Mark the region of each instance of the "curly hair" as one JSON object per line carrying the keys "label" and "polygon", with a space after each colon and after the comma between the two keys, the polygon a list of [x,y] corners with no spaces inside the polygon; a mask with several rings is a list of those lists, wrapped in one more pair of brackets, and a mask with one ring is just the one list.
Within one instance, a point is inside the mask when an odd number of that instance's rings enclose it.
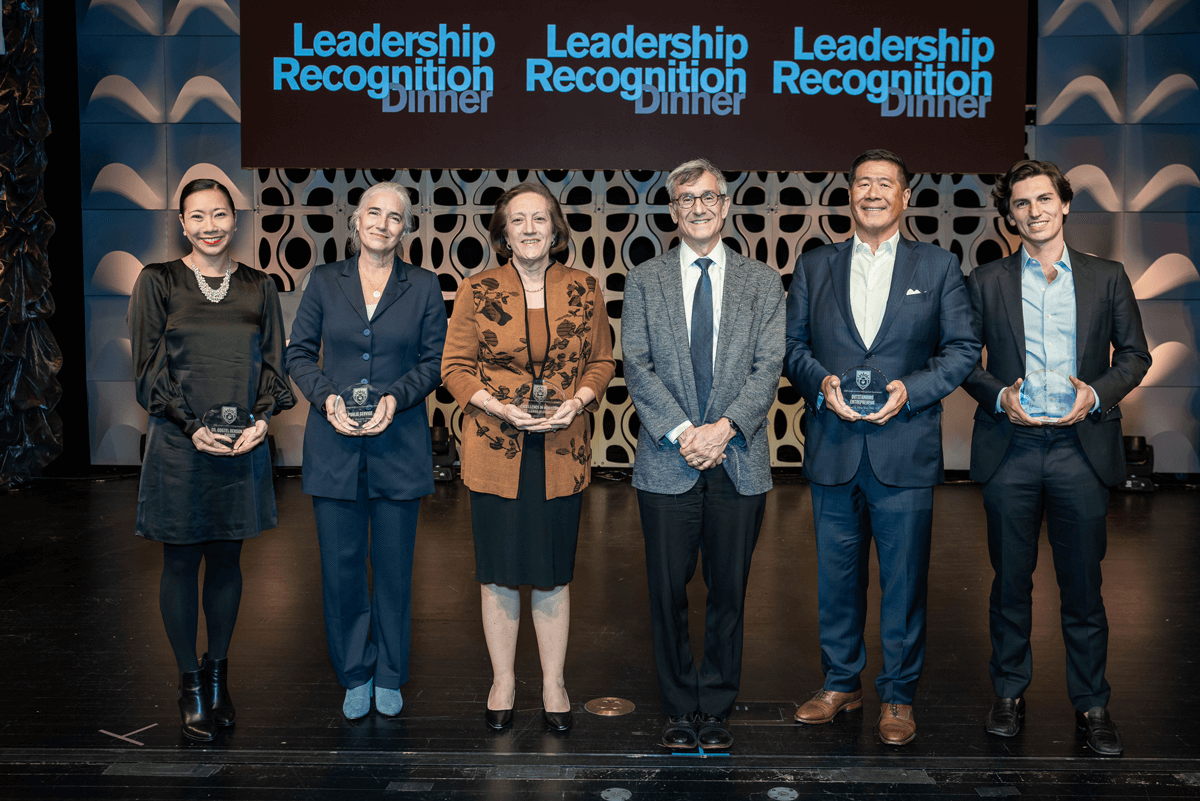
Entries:
{"label": "curly hair", "polygon": [[991,193],[1001,217],[1007,219],[1011,214],[1010,202],[1014,185],[1023,180],[1041,175],[1047,176],[1051,181],[1061,202],[1065,204],[1073,199],[1073,191],[1069,181],[1056,164],[1048,161],[1022,160],[1013,165],[1005,175],[998,178]]}

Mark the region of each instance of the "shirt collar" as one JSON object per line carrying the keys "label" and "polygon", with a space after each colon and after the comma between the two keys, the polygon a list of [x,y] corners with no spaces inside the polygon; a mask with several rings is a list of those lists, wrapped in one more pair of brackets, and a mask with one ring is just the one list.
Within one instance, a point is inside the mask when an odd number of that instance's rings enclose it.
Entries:
{"label": "shirt collar", "polygon": [[861,240],[855,232],[853,238],[853,253],[859,253],[861,248],[864,255],[876,257],[884,253],[894,256],[897,249],[900,236],[898,228],[894,235],[881,244],[873,255],[870,246]]}
{"label": "shirt collar", "polygon": [[[681,240],[680,245],[680,250],[681,266],[685,268],[693,266],[694,262],[701,257],[693,251],[687,243]],[[713,260],[713,264],[710,268],[724,269],[725,263],[725,246],[720,241],[706,257]]]}
{"label": "shirt collar", "polygon": [[[1041,262],[1029,256],[1023,244],[1021,247],[1021,262],[1024,269],[1030,269],[1034,266],[1040,272],[1042,267]],[[1054,267],[1060,267],[1069,273],[1073,273],[1068,250],[1064,244],[1062,256],[1058,261],[1054,262]]]}

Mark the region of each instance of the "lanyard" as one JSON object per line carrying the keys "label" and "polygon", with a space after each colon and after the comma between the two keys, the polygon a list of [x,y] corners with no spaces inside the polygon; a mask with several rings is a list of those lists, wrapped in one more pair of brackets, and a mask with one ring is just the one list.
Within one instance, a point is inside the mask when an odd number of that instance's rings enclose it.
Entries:
{"label": "lanyard", "polygon": [[546,291],[546,281],[550,267],[555,263],[551,262],[544,275],[543,293],[546,304],[543,308],[546,333],[546,353],[541,364],[539,372],[534,376],[532,345],[529,327],[529,308],[524,285],[522,281],[523,296],[525,300],[525,317],[526,337],[529,371],[536,383],[542,382],[550,351],[551,343],[548,309],[548,291]]}

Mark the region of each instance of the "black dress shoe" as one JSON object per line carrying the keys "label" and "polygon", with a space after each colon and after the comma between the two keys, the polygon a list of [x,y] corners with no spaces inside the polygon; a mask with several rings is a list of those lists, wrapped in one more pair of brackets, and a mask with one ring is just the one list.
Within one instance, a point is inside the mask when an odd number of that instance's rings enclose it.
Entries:
{"label": "black dress shoe", "polygon": [[485,709],[485,723],[493,730],[502,730],[512,725],[513,715],[513,709],[497,710]]}
{"label": "black dress shoe", "polygon": [[568,710],[564,712],[552,712],[548,711],[543,708],[543,717],[546,727],[552,731],[563,732],[567,731],[571,728],[573,721],[572,711]]}
{"label": "black dress shoe", "polygon": [[987,732],[993,734],[1004,737],[1011,737],[1017,735],[1025,718],[1026,704],[1024,699],[997,698],[993,704],[986,718],[985,723]]}
{"label": "black dress shoe", "polygon": [[1123,744],[1114,724],[1105,707],[1096,706],[1088,710],[1086,714],[1076,711],[1076,720],[1077,728],[1082,732],[1086,733],[1086,745],[1097,753],[1108,756],[1119,755],[1123,750]]}
{"label": "black dress shoe", "polygon": [[669,716],[668,721],[663,730],[661,742],[666,748],[681,750],[694,749],[697,745],[697,734],[694,722],[694,714],[687,714],[679,716]]}
{"label": "black dress shoe", "polygon": [[201,667],[206,685],[206,696],[210,705],[214,722],[218,727],[232,727],[235,722],[235,709],[228,691],[227,683],[228,675],[228,659],[213,660],[208,658],[207,652],[201,659]]}
{"label": "black dress shoe", "polygon": [[216,727],[207,696],[205,683],[202,670],[180,673],[180,683],[177,697],[182,721],[182,732],[185,737],[195,741],[208,742],[216,738]]}
{"label": "black dress shoe", "polygon": [[725,717],[719,717],[706,714],[701,714],[698,719],[698,742],[701,748],[717,750],[727,750],[733,745],[733,738],[727,727]]}

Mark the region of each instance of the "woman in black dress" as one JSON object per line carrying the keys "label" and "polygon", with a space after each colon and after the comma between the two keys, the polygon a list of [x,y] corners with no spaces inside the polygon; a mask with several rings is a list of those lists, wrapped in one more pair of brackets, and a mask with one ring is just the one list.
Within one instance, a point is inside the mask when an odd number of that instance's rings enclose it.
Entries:
{"label": "woman in black dress", "polygon": [[[269,452],[264,443],[270,416],[295,404],[283,367],[284,332],[275,282],[264,273],[233,261],[228,253],[237,218],[229,191],[217,181],[198,179],[187,184],[181,193],[180,220],[192,251],[181,260],[147,265],[138,278],[130,301],[129,316],[137,399],[149,414],[137,508],[136,535],[163,543],[164,565],[160,586],[160,610],[180,674],[179,699],[183,734],[192,740],[211,741],[218,728],[234,725],[234,708],[227,689],[227,655],[241,596],[240,556],[242,541],[277,525]],[[248,409],[252,423],[236,439],[212,434],[201,420],[211,408]],[[198,614],[197,582],[201,560],[205,563],[203,594],[208,650],[198,661],[196,650]]]}

